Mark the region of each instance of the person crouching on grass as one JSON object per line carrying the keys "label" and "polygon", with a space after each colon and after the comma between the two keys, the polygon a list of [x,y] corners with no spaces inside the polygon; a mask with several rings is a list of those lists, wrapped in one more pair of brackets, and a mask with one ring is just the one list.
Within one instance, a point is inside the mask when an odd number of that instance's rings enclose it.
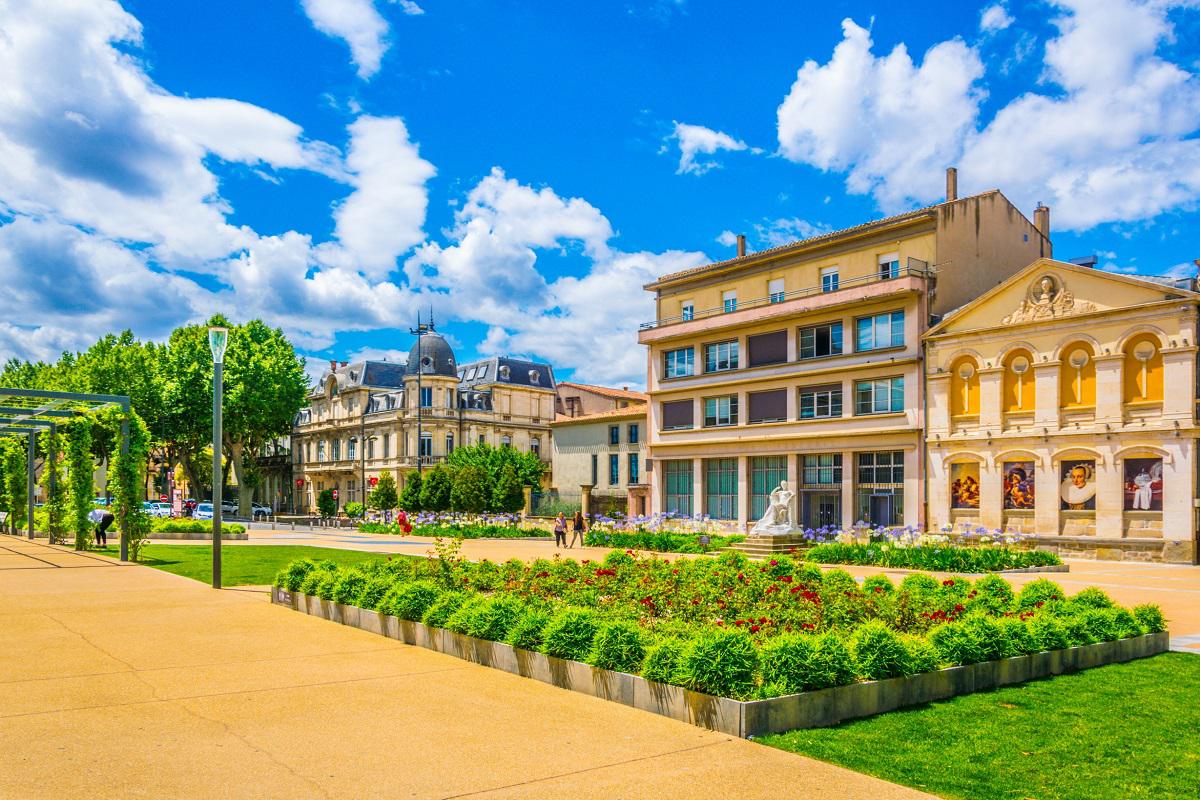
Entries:
{"label": "person crouching on grass", "polygon": [[105,547],[107,544],[107,530],[116,519],[112,513],[106,511],[101,514],[99,523],[95,529],[95,538],[97,547]]}

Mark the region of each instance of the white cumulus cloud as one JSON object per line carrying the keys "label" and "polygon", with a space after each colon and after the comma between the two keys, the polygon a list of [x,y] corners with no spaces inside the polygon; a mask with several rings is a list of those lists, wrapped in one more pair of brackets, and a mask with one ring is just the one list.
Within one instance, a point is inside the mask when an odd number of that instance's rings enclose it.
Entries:
{"label": "white cumulus cloud", "polygon": [[982,12],[980,20],[980,30],[984,33],[994,33],[1008,28],[1016,21],[1001,2],[988,7]]}
{"label": "white cumulus cloud", "polygon": [[666,138],[668,142],[673,141],[677,143],[680,153],[677,174],[690,174],[701,175],[710,170],[721,166],[720,162],[711,158],[698,158],[698,156],[711,156],[721,151],[743,151],[762,152],[757,148],[751,148],[745,143],[726,133],[699,125],[681,123],[676,121],[671,135]]}
{"label": "white cumulus cloud", "polygon": [[373,0],[301,0],[302,8],[316,29],[329,36],[346,42],[360,78],[369,79],[379,70],[383,55],[388,50],[389,25],[375,7]]}

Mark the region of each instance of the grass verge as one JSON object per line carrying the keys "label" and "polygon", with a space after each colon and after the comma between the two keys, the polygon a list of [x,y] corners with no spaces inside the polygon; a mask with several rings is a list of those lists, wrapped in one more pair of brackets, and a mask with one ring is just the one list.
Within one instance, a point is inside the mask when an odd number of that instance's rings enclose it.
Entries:
{"label": "grass verge", "polygon": [[824,729],[803,730],[761,738],[762,743],[837,764],[945,797],[976,800],[1034,798],[1038,800],[1099,800],[1135,798],[1196,798],[1200,789],[1200,753],[1195,746],[1195,732],[1200,729],[1200,657],[1174,652],[1154,657],[957,698]]}
{"label": "grass verge", "polygon": [[[376,560],[386,560],[387,554],[297,545],[237,545],[222,547],[222,583],[226,586],[271,584],[279,570],[294,559],[309,558],[317,561],[330,560],[340,565],[347,565]],[[212,545],[200,545],[161,545],[146,549],[139,563],[210,584],[212,573]],[[94,551],[114,558],[118,556],[118,548],[114,545]]]}

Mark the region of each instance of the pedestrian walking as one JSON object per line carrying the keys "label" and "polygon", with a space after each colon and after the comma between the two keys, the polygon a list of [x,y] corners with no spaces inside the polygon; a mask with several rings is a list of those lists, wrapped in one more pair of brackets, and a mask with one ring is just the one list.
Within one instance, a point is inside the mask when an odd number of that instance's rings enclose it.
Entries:
{"label": "pedestrian walking", "polygon": [[571,543],[568,547],[573,549],[576,539],[583,547],[584,535],[586,531],[586,524],[583,515],[581,511],[576,511],[572,521],[572,534]]}
{"label": "pedestrian walking", "polygon": [[557,547],[566,545],[566,536],[567,524],[564,512],[559,512],[555,520],[554,525],[555,544],[557,549]]}
{"label": "pedestrian walking", "polygon": [[115,522],[115,517],[111,512],[105,511],[100,516],[99,523],[95,529],[95,537],[97,547],[105,547],[107,544],[107,529]]}

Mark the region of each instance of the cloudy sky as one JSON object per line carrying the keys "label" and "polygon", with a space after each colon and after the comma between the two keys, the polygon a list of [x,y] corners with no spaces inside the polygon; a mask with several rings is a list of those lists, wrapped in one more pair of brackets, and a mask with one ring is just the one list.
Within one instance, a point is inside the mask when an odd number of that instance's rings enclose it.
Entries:
{"label": "cloudy sky", "polygon": [[764,248],[938,200],[946,165],[958,165],[962,194],[998,187],[1030,215],[1039,200],[1051,206],[1057,256],[1098,254],[1107,269],[1146,274],[1186,274],[1200,253],[1200,4],[1193,0],[910,1],[901,12],[893,2],[749,3],[649,0],[554,4],[493,0],[0,0],[0,356],[50,359],[124,326],[152,339],[219,310],[238,320],[258,316],[283,327],[312,362],[405,352],[417,310],[432,308],[461,358],[503,352],[550,360],[560,377],[639,385],[646,366],[634,332],[654,311],[642,285],[659,274],[730,256],[736,232]]}

